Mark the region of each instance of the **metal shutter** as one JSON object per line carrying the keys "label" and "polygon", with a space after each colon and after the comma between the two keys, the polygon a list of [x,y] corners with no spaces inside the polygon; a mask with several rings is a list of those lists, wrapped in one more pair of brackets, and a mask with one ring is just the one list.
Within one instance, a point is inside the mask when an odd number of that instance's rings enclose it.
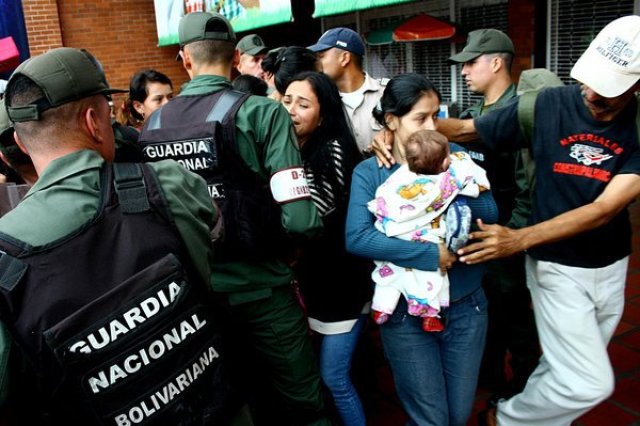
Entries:
{"label": "metal shutter", "polygon": [[549,22],[547,58],[548,68],[553,71],[566,83],[573,83],[569,75],[573,65],[601,29],[611,21],[621,16],[634,14],[634,0],[549,0],[548,18]]}

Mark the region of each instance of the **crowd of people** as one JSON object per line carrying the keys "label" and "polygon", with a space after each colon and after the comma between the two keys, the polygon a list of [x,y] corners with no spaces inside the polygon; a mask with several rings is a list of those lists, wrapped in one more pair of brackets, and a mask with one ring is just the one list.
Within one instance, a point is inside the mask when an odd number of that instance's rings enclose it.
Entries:
{"label": "crowd of people", "polygon": [[[0,219],[0,414],[6,424],[309,425],[366,425],[366,402],[353,372],[363,356],[356,353],[371,326],[377,328],[408,425],[463,426],[469,421],[478,384],[494,393],[478,420],[481,425],[567,425],[613,393],[614,378],[606,347],[622,315],[631,230],[626,208],[640,193],[640,16],[623,16],[604,27],[570,71],[577,84],[566,86],[549,70],[527,70],[516,87],[510,74],[515,48],[507,34],[493,28],[470,31],[464,50],[452,56],[470,90],[483,98],[456,118],[440,118],[441,93],[428,76],[410,73],[378,81],[364,71],[365,44],[358,33],[348,28],[330,28],[312,45],[269,48],[256,33],[238,39],[228,20],[220,14],[192,11],[179,20],[179,59],[190,79],[175,96],[172,81],[159,70],[144,69],[132,76],[128,91],[110,88],[98,59],[84,49],[58,48],[26,60],[11,75],[0,103],[0,155],[7,179],[31,187],[20,203]],[[110,95],[127,92],[126,100],[114,112]],[[507,359],[513,375],[505,375]]]}

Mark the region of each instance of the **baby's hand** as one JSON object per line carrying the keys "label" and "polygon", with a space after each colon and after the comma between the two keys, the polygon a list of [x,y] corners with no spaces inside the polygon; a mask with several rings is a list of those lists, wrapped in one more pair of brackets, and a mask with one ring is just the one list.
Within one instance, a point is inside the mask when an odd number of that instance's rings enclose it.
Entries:
{"label": "baby's hand", "polygon": [[440,256],[439,257],[439,267],[441,271],[442,275],[446,275],[447,272],[453,265],[457,260],[457,258],[455,254],[449,251],[443,243],[438,244]]}

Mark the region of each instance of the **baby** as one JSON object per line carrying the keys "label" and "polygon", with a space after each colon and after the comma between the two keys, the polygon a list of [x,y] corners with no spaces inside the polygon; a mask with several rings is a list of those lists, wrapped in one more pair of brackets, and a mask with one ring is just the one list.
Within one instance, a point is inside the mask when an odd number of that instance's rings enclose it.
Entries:
{"label": "baby", "polygon": [[[464,200],[455,198],[459,194],[477,197],[480,191],[490,187],[483,169],[476,165],[465,152],[450,153],[448,140],[443,135],[435,131],[424,130],[412,134],[405,145],[406,164],[393,173],[376,191],[376,198],[368,204],[369,210],[377,216],[376,228],[390,236],[422,243],[444,243],[450,251],[454,252],[466,243],[471,219],[471,212]],[[440,331],[445,328],[440,318],[441,310],[449,305],[449,281],[447,275],[441,271],[427,271],[401,267],[389,262],[376,261],[376,268],[372,274],[375,285],[372,307],[374,320],[381,325],[395,309],[401,294],[406,298],[409,314],[422,317],[424,331]]]}

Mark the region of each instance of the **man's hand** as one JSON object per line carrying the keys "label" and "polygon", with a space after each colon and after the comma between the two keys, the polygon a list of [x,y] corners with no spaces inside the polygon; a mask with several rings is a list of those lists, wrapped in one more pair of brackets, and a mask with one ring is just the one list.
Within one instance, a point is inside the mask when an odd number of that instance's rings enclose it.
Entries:
{"label": "man's hand", "polygon": [[469,237],[469,240],[482,240],[468,245],[457,252],[460,256],[459,261],[469,264],[474,264],[484,262],[489,260],[511,256],[525,249],[521,235],[521,230],[515,230],[499,225],[486,225],[479,218],[477,222],[481,231],[472,232]]}
{"label": "man's hand", "polygon": [[444,276],[457,260],[456,255],[449,251],[444,244],[440,243],[439,246],[439,267],[442,275]]}
{"label": "man's hand", "polygon": [[391,152],[394,141],[393,133],[387,129],[383,129],[375,135],[370,148],[376,155],[379,167],[385,166],[383,167],[389,168],[396,162]]}

